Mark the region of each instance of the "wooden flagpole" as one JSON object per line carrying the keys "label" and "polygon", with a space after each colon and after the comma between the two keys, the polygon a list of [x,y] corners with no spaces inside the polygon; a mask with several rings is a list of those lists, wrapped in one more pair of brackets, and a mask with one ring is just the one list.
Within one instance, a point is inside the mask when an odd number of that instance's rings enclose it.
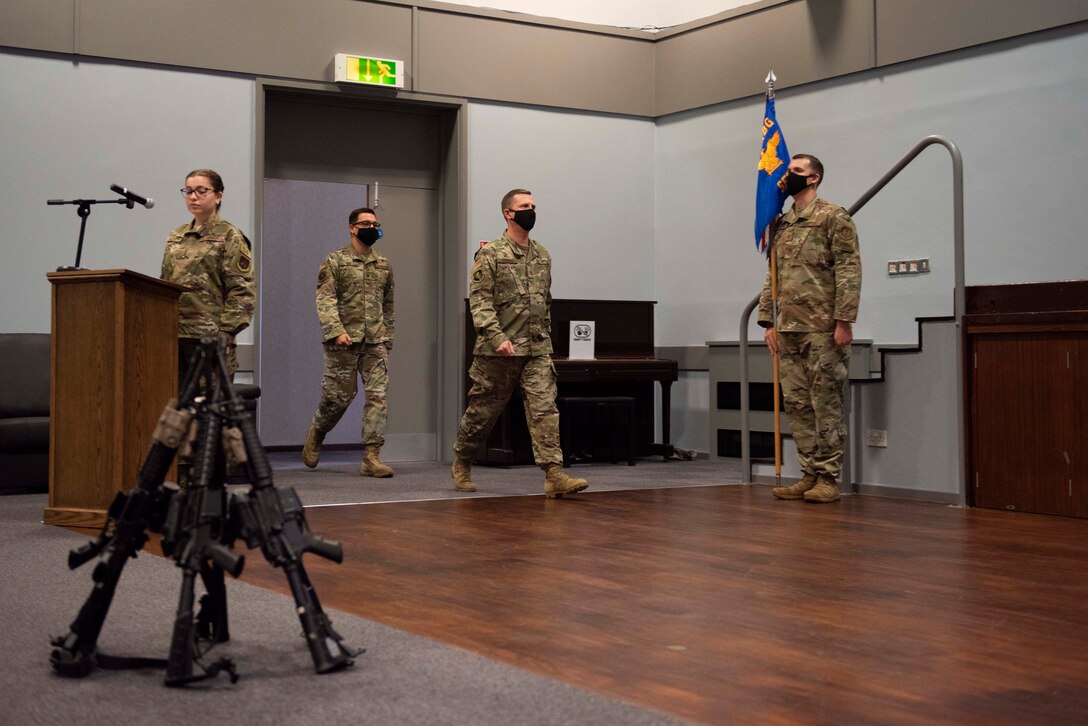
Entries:
{"label": "wooden flagpole", "polygon": [[771,271],[772,323],[775,334],[775,348],[772,354],[773,368],[773,399],[775,466],[775,486],[781,486],[782,463],[780,409],[779,340],[777,333],[778,312],[777,291],[777,270],[776,255],[772,239],[769,248]]}
{"label": "wooden flagpole", "polygon": [[[772,328],[775,332],[775,346],[772,354],[773,370],[773,400],[775,467],[775,487],[781,487],[782,463],[779,356],[779,339],[777,334],[778,312],[777,287],[777,267],[776,252],[774,246],[774,239],[778,217],[776,216],[764,233],[769,237],[767,246],[770,263],[772,314]],[[776,78],[772,68],[768,73],[765,82],[767,87],[766,94],[768,99],[774,99],[774,85]]]}

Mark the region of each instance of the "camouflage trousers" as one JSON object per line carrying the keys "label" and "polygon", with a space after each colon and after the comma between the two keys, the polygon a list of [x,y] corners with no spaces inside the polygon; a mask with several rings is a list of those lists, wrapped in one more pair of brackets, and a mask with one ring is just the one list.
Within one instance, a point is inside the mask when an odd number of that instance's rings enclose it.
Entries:
{"label": "camouflage trousers", "polygon": [[[178,338],[178,380],[179,390],[186,377],[192,355],[198,348],[201,341],[195,338]],[[227,346],[224,355],[225,362],[232,381],[234,375],[238,369],[238,363],[236,353],[236,345],[232,343]]]}
{"label": "camouflage trousers", "polygon": [[563,464],[559,438],[559,413],[555,403],[557,393],[554,367],[549,356],[521,356],[505,357],[476,355],[468,373],[474,383],[468,393],[468,403],[460,423],[454,451],[459,458],[472,459],[493,428],[495,422],[506,406],[516,386],[520,386],[523,399],[527,426],[531,437],[535,462],[539,465]]}
{"label": "camouflage trousers", "polygon": [[798,459],[803,473],[825,474],[839,478],[846,446],[847,425],[844,407],[844,386],[848,377],[849,345],[840,350],[835,347],[833,333],[789,333],[777,332],[780,363],[780,377],[784,406],[798,453]]}
{"label": "camouflage trousers", "polygon": [[383,446],[388,413],[386,395],[389,379],[387,367],[388,349],[385,344],[352,343],[348,348],[329,344],[323,345],[325,366],[321,389],[321,400],[312,422],[313,427],[321,434],[326,434],[337,424],[355,397],[358,389],[358,377],[362,377],[365,400],[361,437],[365,445]]}

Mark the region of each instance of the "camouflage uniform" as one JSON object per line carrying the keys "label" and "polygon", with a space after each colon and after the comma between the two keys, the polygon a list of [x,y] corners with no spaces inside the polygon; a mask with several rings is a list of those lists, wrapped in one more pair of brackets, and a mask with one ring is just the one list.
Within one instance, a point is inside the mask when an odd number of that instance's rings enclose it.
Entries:
{"label": "camouflage uniform", "polygon": [[[515,387],[520,385],[524,400],[526,420],[533,444],[534,456],[537,465],[562,464],[558,427],[559,415],[555,404],[556,394],[555,370],[551,360],[551,257],[543,246],[531,239],[527,248],[522,248],[505,231],[503,236],[480,249],[473,268],[470,289],[470,308],[477,335],[473,362],[468,373],[473,383],[468,395],[468,403],[460,424],[454,451],[459,459],[472,460],[506,405]],[[514,356],[497,356],[496,349],[507,339],[514,345]]]}
{"label": "camouflage uniform", "polygon": [[843,393],[848,374],[849,346],[836,350],[833,336],[836,321],[853,322],[857,316],[861,284],[861,268],[857,236],[853,221],[843,208],[818,198],[799,212],[790,209],[778,222],[773,247],[778,269],[778,320],[772,321],[771,279],[769,271],[760,298],[759,325],[777,329],[783,399],[803,473],[816,475],[823,474],[839,478],[845,449],[846,418],[843,406]]}
{"label": "camouflage uniform", "polygon": [[195,220],[174,230],[168,237],[161,268],[161,279],[189,288],[179,298],[179,383],[188,367],[189,357],[203,336],[215,338],[221,332],[232,337],[226,353],[228,370],[232,375],[238,368],[233,337],[250,324],[255,305],[252,257],[249,242],[238,228],[221,218],[216,212],[201,226],[194,226]]}
{"label": "camouflage uniform", "polygon": [[[386,392],[388,385],[387,359],[394,335],[394,283],[392,267],[388,259],[373,250],[367,255],[360,254],[350,244],[328,255],[319,270],[316,297],[317,312],[321,324],[325,364],[320,403],[311,424],[322,437],[336,425],[357,393],[357,375],[362,376],[365,398],[362,437],[363,444],[383,446],[387,418]],[[345,333],[351,336],[352,344],[347,347],[335,345],[336,338]]]}

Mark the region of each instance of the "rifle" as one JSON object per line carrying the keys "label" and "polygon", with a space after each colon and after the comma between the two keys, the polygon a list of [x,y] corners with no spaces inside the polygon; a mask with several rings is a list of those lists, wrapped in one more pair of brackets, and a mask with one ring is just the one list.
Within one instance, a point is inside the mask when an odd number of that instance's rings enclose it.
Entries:
{"label": "rifle", "polygon": [[[165,477],[189,428],[193,412],[172,399],[165,408],[152,435],[152,443],[137,475],[137,485],[134,489],[118,493],[107,512],[107,519],[98,538],[70,552],[67,565],[73,570],[96,558],[98,562],[91,573],[95,585],[66,635],[52,638],[50,661],[59,674],[75,677],[87,676],[95,667],[130,667],[134,662],[127,659],[116,659],[97,653],[97,641],[110,606],[123,568],[130,558],[134,558],[147,541],[147,531],[160,532],[171,499],[177,491],[176,487],[164,484]],[[190,397],[194,391],[195,379],[187,380],[186,391]]]}
{"label": "rifle", "polygon": [[231,499],[232,519],[238,524],[238,533],[251,549],[260,547],[267,561],[275,567],[283,568],[293,595],[305,638],[317,673],[329,673],[352,665],[354,657],[364,652],[365,648],[353,648],[344,643],[342,636],[336,632],[324,611],[302,563],[302,555],[309,552],[339,564],[344,559],[341,544],[314,535],[308,527],[301,502],[294,488],[277,488],[273,485],[271,468],[264,450],[259,444],[252,418],[245,414],[243,405],[228,380],[225,385],[244,449],[238,453],[243,459],[252,486],[244,496],[236,494]]}
{"label": "rifle", "polygon": [[[221,670],[227,670],[233,683],[238,677],[230,660],[222,659],[206,666],[201,662],[198,634],[214,642],[224,642],[229,639],[224,571],[237,578],[244,565],[244,557],[230,550],[234,538],[229,531],[227,494],[224,486],[225,472],[221,442],[224,421],[216,412],[216,406],[221,402],[223,377],[227,375],[225,365],[217,372],[213,366],[222,362],[217,350],[216,361],[209,361],[208,350],[202,350],[200,369],[209,388],[203,402],[204,414],[199,419],[191,480],[188,489],[174,497],[163,527],[162,549],[166,556],[172,556],[182,571],[182,584],[166,669],[165,686],[176,686],[216,676]],[[202,618],[199,624],[194,619],[195,582],[197,574],[201,574],[207,593],[203,600]],[[194,665],[200,666],[201,673],[194,672]]]}
{"label": "rifle", "polygon": [[[302,555],[309,551],[339,564],[343,556],[341,545],[312,534],[307,523],[296,491],[273,486],[271,469],[251,418],[232,385],[219,345],[207,338],[194,353],[179,401],[171,401],[159,421],[150,450],[139,472],[137,488],[117,495],[99,538],[70,553],[69,566],[73,569],[97,557],[99,562],[94,571],[95,586],[66,635],[52,639],[51,663],[60,675],[85,677],[97,666],[115,668],[166,665],[165,686],[178,686],[215,676],[225,669],[234,683],[238,677],[232,662],[224,659],[205,665],[199,641],[223,642],[229,639],[224,573],[237,577],[244,567],[244,557],[230,548],[240,536],[250,548],[259,547],[272,566],[283,567],[296,603],[305,638],[318,673],[328,673],[353,665],[353,658],[364,650],[346,645],[325,614],[303,566]],[[96,652],[96,643],[124,564],[146,544],[148,531],[162,533],[162,549],[182,570],[182,584],[168,659],[111,658]],[[169,467],[195,424],[196,432],[192,481],[185,492],[163,482]],[[243,465],[251,485],[247,494],[228,496],[224,485],[226,469],[225,448]],[[194,621],[195,579],[199,573],[207,590]]]}

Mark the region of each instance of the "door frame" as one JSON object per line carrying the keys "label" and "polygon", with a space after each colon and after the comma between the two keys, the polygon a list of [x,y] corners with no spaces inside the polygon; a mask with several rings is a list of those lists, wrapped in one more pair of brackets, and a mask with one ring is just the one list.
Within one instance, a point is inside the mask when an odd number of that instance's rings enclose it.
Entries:
{"label": "door frame", "polygon": [[[425,107],[438,111],[442,133],[441,162],[439,176],[439,277],[441,289],[438,295],[436,380],[438,401],[435,425],[438,461],[449,462],[452,458],[452,446],[461,413],[462,387],[461,365],[465,323],[460,311],[467,292],[467,131],[468,99],[363,87],[343,86],[334,83],[290,81],[257,77],[255,98],[254,161],[254,239],[262,240],[266,146],[266,108],[269,93],[290,93],[315,102],[332,97],[347,98],[358,101],[361,108],[395,105]],[[253,369],[254,383],[261,384],[261,312],[259,299],[255,316]],[[259,241],[256,249],[255,282],[260,291],[260,265],[261,247]]]}

